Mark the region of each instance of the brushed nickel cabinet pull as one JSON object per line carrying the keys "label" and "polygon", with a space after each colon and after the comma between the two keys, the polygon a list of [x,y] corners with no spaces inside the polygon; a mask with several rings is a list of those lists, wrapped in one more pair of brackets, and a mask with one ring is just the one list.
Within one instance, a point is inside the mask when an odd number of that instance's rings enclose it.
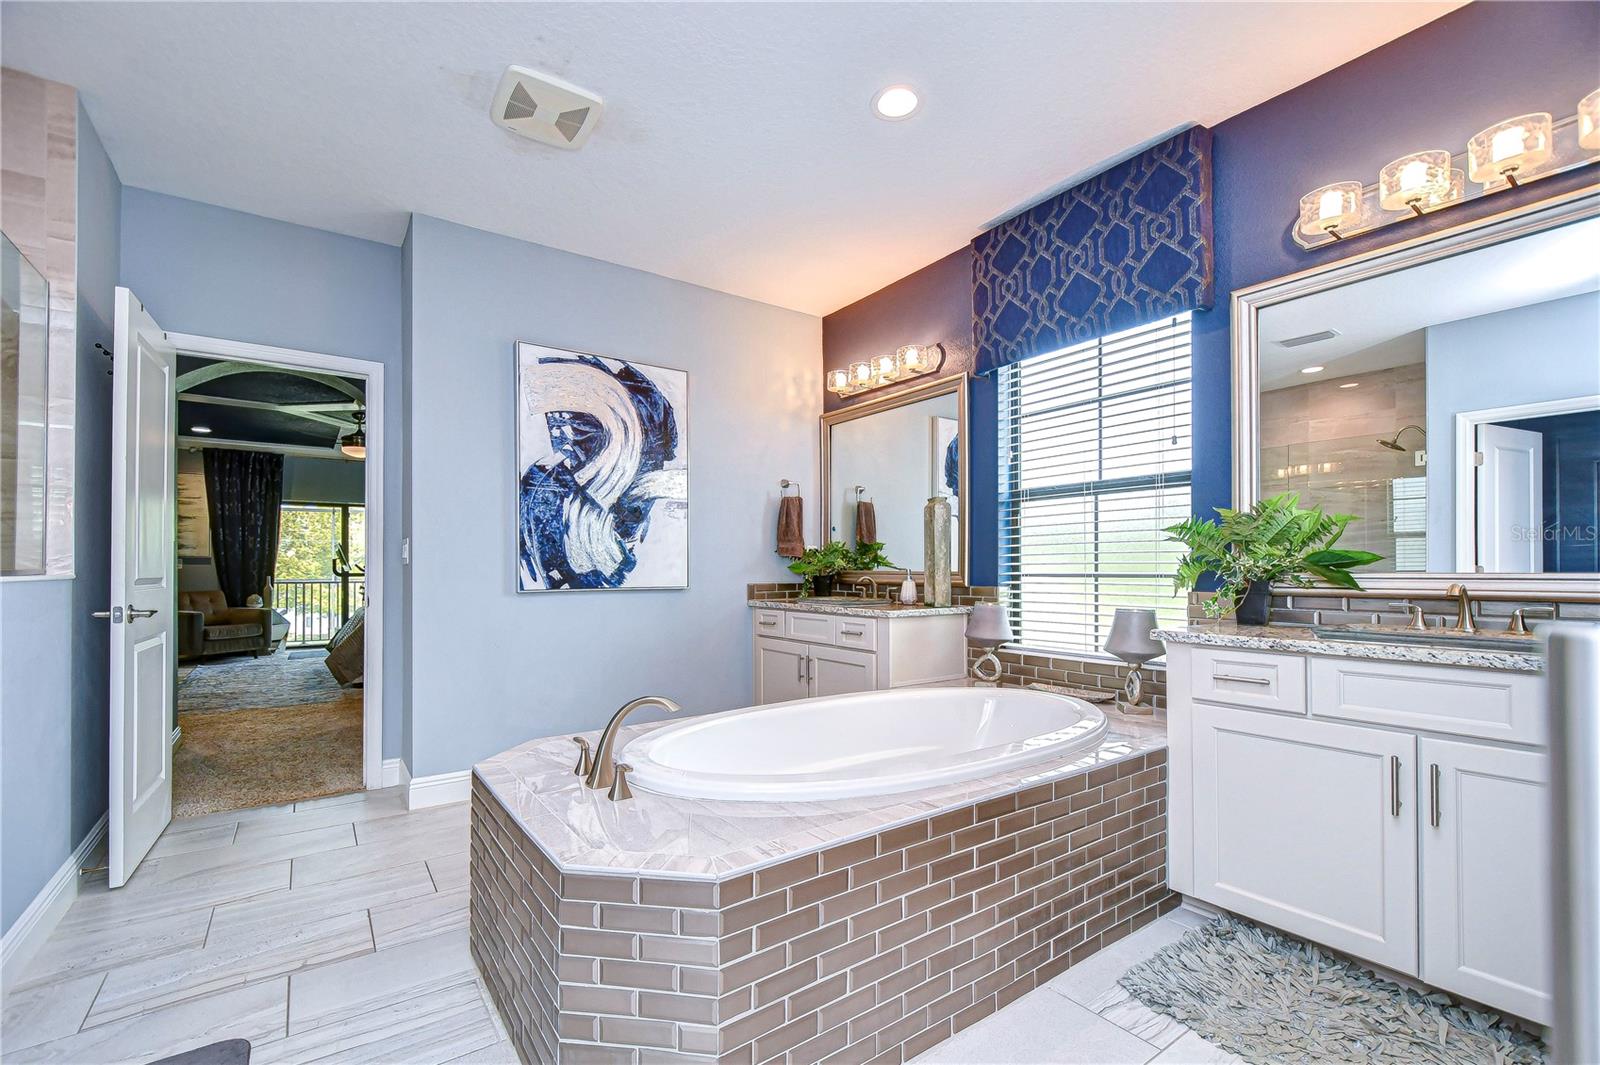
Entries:
{"label": "brushed nickel cabinet pull", "polygon": [[1430,798],[1430,825],[1436,828],[1440,826],[1441,822],[1440,789],[1441,771],[1439,764],[1435,763],[1430,766],[1429,794]]}
{"label": "brushed nickel cabinet pull", "polygon": [[1402,805],[1400,790],[1401,764],[1398,756],[1390,755],[1391,814],[1398,818],[1401,813]]}
{"label": "brushed nickel cabinet pull", "polygon": [[802,655],[797,657],[797,681],[802,682],[807,681],[807,666],[808,658]]}
{"label": "brushed nickel cabinet pull", "polygon": [[1270,686],[1272,682],[1270,679],[1227,674],[1214,674],[1213,679],[1217,681],[1225,681],[1264,686]]}
{"label": "brushed nickel cabinet pull", "polygon": [[842,634],[849,636],[861,636],[865,633],[860,629],[842,629]]}
{"label": "brushed nickel cabinet pull", "polygon": [[758,619],[758,625],[765,627],[772,627],[777,625],[776,619]]}

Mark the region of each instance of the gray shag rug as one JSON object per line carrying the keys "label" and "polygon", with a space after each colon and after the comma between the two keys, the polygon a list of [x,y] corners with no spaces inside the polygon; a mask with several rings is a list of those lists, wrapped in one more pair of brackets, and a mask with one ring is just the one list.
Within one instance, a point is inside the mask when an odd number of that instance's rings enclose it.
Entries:
{"label": "gray shag rug", "polygon": [[1349,1062],[1377,1065],[1543,1065],[1546,1059],[1543,1042],[1495,1014],[1470,1008],[1441,993],[1424,994],[1378,976],[1348,960],[1296,939],[1226,915],[1189,933],[1127,971],[1118,982],[1129,994],[1152,1010],[1175,1018],[1210,1042],[1255,1065]]}

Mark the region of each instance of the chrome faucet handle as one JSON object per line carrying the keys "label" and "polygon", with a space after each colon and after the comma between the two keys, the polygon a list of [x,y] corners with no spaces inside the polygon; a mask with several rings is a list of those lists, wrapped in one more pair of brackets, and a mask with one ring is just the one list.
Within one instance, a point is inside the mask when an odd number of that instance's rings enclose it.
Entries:
{"label": "chrome faucet handle", "polygon": [[1521,607],[1514,610],[1507,628],[1508,633],[1516,635],[1529,635],[1530,631],[1527,626],[1526,619],[1531,614],[1538,617],[1551,618],[1555,617],[1555,609],[1551,607]]}
{"label": "chrome faucet handle", "polygon": [[614,767],[614,778],[611,786],[607,794],[609,800],[615,802],[631,799],[633,794],[626,780],[627,774],[632,771],[632,767],[625,763],[616,763]]}
{"label": "chrome faucet handle", "polygon": [[1406,602],[1390,602],[1388,606],[1405,610],[1408,615],[1407,628],[1417,630],[1426,630],[1426,624],[1422,607],[1418,604]]}
{"label": "chrome faucet handle", "polygon": [[593,760],[591,747],[588,741],[580,736],[574,736],[570,739],[580,748],[579,760],[573,771],[576,776],[587,777],[593,769]]}

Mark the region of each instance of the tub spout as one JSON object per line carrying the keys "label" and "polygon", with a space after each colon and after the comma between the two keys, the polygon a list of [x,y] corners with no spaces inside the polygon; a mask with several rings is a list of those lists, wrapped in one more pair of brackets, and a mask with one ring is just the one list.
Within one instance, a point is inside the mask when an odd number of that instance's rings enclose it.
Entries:
{"label": "tub spout", "polygon": [[645,696],[628,702],[613,715],[600,737],[589,774],[585,779],[585,787],[592,789],[610,789],[616,778],[616,766],[612,756],[616,735],[625,720],[634,710],[647,705],[658,705],[670,712],[678,712],[682,707],[673,700],[660,696]]}

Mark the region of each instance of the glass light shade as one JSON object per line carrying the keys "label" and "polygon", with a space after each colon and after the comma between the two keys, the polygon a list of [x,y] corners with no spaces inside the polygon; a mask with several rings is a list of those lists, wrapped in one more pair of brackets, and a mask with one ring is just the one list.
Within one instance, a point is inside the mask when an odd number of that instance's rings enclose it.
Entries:
{"label": "glass light shade", "polygon": [[827,389],[835,394],[842,395],[849,392],[852,388],[850,372],[845,369],[828,370],[827,379]]}
{"label": "glass light shade", "polygon": [[906,345],[897,349],[896,355],[903,373],[907,375],[916,375],[926,372],[929,366],[927,349],[918,345]]}
{"label": "glass light shade", "polygon": [[1383,167],[1379,177],[1379,204],[1386,211],[1425,210],[1430,206],[1448,201],[1451,170],[1451,156],[1447,150],[1430,150],[1402,156]]}
{"label": "glass light shade", "polygon": [[1551,113],[1540,112],[1509,119],[1489,127],[1475,135],[1468,143],[1468,176],[1474,181],[1487,186],[1504,182],[1515,183],[1518,176],[1536,168],[1550,160],[1553,154],[1553,126]]}
{"label": "glass light shade", "polygon": [[888,383],[900,379],[900,367],[898,359],[894,353],[877,356],[873,359],[872,374],[875,383]]}
{"label": "glass light shade", "polygon": [[1015,639],[1005,611],[999,604],[989,603],[979,603],[974,605],[968,618],[965,634],[967,639],[982,646],[994,647]]}
{"label": "glass light shade", "polygon": [[851,389],[858,389],[870,387],[873,382],[873,366],[869,363],[864,361],[851,364],[849,370]]}
{"label": "glass light shade", "polygon": [[1590,150],[1600,150],[1600,88],[1586,96],[1580,101],[1578,109],[1578,133],[1580,147]]}
{"label": "glass light shade", "polygon": [[1337,236],[1339,230],[1354,228],[1360,221],[1363,188],[1360,182],[1348,181],[1328,184],[1301,197],[1298,229],[1304,236],[1317,237],[1331,234]]}

